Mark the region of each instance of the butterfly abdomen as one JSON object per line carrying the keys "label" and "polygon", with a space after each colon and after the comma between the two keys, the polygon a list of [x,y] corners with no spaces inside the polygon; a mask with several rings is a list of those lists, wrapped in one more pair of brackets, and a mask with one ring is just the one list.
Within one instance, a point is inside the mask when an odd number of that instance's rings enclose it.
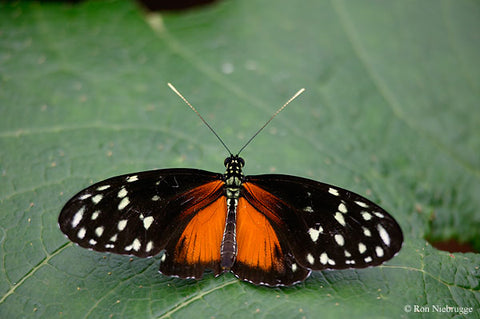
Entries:
{"label": "butterfly abdomen", "polygon": [[227,199],[228,214],[225,226],[224,234],[221,247],[221,268],[225,271],[230,270],[234,263],[236,258],[237,252],[236,229],[236,212],[238,200],[234,199]]}

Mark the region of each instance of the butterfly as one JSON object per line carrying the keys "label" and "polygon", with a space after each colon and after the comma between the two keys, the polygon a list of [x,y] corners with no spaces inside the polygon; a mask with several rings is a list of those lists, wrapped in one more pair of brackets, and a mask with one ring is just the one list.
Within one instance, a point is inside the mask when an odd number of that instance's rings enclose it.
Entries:
{"label": "butterfly", "polygon": [[243,175],[245,160],[238,155],[275,116],[303,91],[302,89],[284,104],[234,156],[220,138],[189,102],[169,83],[170,88],[191,107],[231,154],[223,161],[226,169],[224,174],[195,169],[174,168],[153,170],[112,177],[88,187],[71,198],[62,209],[58,221],[60,229],[71,241],[91,250],[144,257],[151,257],[163,252],[160,261],[160,273],[169,276],[200,279],[208,268],[217,276],[230,271],[239,279],[258,285],[273,286],[288,286],[304,281],[313,270],[362,268],[379,265],[395,256],[401,248],[403,241],[401,228],[392,216],[373,202],[351,191],[335,186],[300,177],[279,174]]}

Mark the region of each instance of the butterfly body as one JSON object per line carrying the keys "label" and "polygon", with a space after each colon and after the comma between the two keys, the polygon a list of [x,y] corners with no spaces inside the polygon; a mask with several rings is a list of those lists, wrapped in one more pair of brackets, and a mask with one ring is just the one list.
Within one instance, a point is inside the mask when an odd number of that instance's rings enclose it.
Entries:
{"label": "butterfly body", "polygon": [[338,187],[294,176],[276,174],[243,176],[244,159],[232,155],[225,160],[226,172],[221,174],[195,169],[161,169],[114,177],[90,186],[73,197],[64,207],[59,217],[59,226],[68,238],[82,247],[98,251],[147,257],[153,256],[164,250],[160,266],[160,273],[171,276],[200,279],[207,268],[213,270],[216,276],[229,270],[242,280],[269,286],[291,285],[303,281],[312,270],[358,268],[378,265],[391,258],[400,250],[403,240],[401,229],[393,218],[379,206],[357,194]]}
{"label": "butterfly body", "polygon": [[224,177],[225,185],[224,185],[226,201],[227,201],[227,215],[220,253],[221,257],[221,267],[225,272],[231,269],[235,262],[237,252],[236,231],[237,209],[240,196],[241,186],[245,179],[242,170],[245,161],[237,156],[226,158],[225,161],[226,171]]}

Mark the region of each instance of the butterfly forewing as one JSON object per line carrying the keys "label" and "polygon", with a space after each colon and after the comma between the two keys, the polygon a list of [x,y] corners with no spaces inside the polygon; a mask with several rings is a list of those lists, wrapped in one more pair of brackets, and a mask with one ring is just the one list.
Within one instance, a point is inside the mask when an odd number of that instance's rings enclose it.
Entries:
{"label": "butterfly forewing", "polygon": [[270,220],[284,236],[297,262],[305,268],[317,270],[328,269],[361,268],[378,265],[390,259],[400,250],[403,240],[403,236],[399,225],[386,211],[362,196],[338,187],[294,176],[280,175],[260,175],[256,176],[247,176],[244,186],[246,198],[256,207],[268,214],[272,214],[276,217]]}
{"label": "butterfly forewing", "polygon": [[125,175],[114,177],[95,184],[83,190],[69,200],[60,213],[59,220],[60,227],[70,240],[83,247],[102,252],[106,251],[121,254],[128,254],[144,257],[156,255],[163,250],[172,236],[185,227],[194,214],[203,204],[221,195],[222,189],[221,174],[192,169],[163,169]]}

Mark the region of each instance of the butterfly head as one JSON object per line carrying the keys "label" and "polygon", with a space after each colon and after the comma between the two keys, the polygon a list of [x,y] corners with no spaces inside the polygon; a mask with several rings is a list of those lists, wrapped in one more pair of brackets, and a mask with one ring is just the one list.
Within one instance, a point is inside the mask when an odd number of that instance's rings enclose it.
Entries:
{"label": "butterfly head", "polygon": [[245,160],[237,155],[231,155],[225,159],[224,164],[226,168],[225,176],[227,180],[228,179],[232,177],[238,177],[242,179],[243,179],[242,167],[243,168],[245,164]]}

